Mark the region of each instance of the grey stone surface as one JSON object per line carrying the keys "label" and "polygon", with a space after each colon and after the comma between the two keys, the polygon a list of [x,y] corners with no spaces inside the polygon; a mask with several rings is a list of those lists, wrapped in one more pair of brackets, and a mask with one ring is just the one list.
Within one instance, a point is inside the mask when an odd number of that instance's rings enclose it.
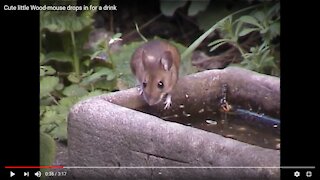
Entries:
{"label": "grey stone surface", "polygon": [[[276,93],[279,80],[238,68],[228,68],[224,70],[211,70],[181,78],[173,95],[173,107],[167,111],[163,111],[163,105],[148,107],[135,88],[106,95],[91,98],[75,105],[70,112],[68,120],[68,144],[69,166],[87,166],[116,167],[114,168],[105,168],[71,169],[71,175],[77,179],[247,179],[251,178],[270,179],[279,179],[281,171],[277,168],[256,168],[260,167],[280,167],[280,152],[276,150],[266,149],[244,143],[201,130],[175,123],[165,121],[155,116],[133,110],[134,109],[152,108],[163,114],[169,114],[175,111],[177,105],[182,104],[196,107],[200,104],[206,103],[214,105],[218,101],[221,90],[221,84],[227,82],[232,93],[230,93],[231,98],[243,96],[251,102],[250,96],[244,95],[252,92],[248,87],[246,91],[232,92],[233,89],[239,89],[254,85],[254,81],[261,81],[258,87],[253,88],[259,94],[264,88],[267,93],[263,93],[264,98],[275,100],[281,95]],[[267,111],[279,111],[278,103],[265,102],[259,101],[259,105]],[[229,168],[194,168],[198,167],[224,167],[256,167],[243,169]],[[239,83],[232,84],[228,76]],[[246,72],[250,78],[245,82]],[[244,86],[240,82],[249,83]],[[137,167],[135,168],[122,168],[124,167]],[[179,166],[184,168],[174,168]],[[163,168],[168,166],[172,168]]]}

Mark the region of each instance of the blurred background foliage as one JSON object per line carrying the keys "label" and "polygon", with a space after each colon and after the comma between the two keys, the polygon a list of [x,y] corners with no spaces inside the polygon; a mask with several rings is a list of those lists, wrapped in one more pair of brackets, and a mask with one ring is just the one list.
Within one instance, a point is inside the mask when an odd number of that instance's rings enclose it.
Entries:
{"label": "blurred background foliage", "polygon": [[[53,156],[55,151],[52,139],[67,142],[67,119],[70,108],[79,101],[90,97],[133,87],[136,82],[130,70],[129,62],[134,50],[144,42],[135,29],[135,23],[141,29],[141,33],[149,39],[166,39],[178,47],[183,56],[180,75],[185,75],[197,72],[202,70],[215,68],[202,63],[202,67],[195,65],[192,61],[192,53],[195,49],[200,50],[212,57],[220,53],[224,53],[226,48],[234,48],[239,55],[240,61],[231,61],[220,68],[230,65],[236,65],[262,73],[276,76],[280,75],[279,65],[280,61],[279,45],[280,29],[280,6],[279,1],[264,2],[248,0],[244,1],[227,0],[223,1],[214,0],[194,1],[175,1],[159,0],[149,6],[150,11],[139,11],[142,5],[134,1],[123,4],[118,4],[117,11],[40,11],[40,18],[40,132],[42,149]],[[258,43],[244,48],[241,43],[243,38],[254,33],[258,34]],[[40,0],[41,5],[79,5],[78,1],[56,1]],[[106,5],[97,0],[92,0],[83,5]],[[42,160],[42,165],[52,164],[52,159]],[[154,17],[149,21],[145,20],[151,17],[152,10]],[[207,59],[206,63],[212,64],[213,60]],[[100,21],[103,25],[99,26]]]}

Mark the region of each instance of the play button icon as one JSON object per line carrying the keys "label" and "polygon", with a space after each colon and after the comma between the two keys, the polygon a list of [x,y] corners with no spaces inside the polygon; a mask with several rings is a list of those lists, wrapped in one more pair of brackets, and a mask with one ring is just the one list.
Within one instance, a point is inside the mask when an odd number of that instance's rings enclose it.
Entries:
{"label": "play button icon", "polygon": [[16,174],[15,173],[14,174],[11,170],[10,173],[10,177],[12,177]]}

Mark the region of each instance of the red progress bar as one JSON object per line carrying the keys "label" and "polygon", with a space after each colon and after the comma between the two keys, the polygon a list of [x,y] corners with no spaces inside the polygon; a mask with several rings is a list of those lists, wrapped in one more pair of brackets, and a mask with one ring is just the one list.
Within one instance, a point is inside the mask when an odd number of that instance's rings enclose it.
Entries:
{"label": "red progress bar", "polygon": [[65,168],[62,166],[5,166],[5,168],[10,169],[15,169],[19,168],[28,169],[26,168],[30,169],[49,168],[53,169],[56,168]]}

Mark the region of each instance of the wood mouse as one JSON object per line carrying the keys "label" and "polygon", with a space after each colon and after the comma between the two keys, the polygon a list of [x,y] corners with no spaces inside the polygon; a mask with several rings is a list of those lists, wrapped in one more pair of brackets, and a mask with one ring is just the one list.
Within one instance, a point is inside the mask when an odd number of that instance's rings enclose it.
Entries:
{"label": "wood mouse", "polygon": [[179,74],[180,54],[177,48],[168,42],[161,40],[152,40],[138,47],[132,56],[130,64],[132,72],[135,76],[139,84],[139,88],[140,94],[142,94],[146,102],[151,106],[159,103],[165,97],[165,105],[164,109],[168,109],[171,104],[171,97],[170,93],[173,89],[177,82]]}

